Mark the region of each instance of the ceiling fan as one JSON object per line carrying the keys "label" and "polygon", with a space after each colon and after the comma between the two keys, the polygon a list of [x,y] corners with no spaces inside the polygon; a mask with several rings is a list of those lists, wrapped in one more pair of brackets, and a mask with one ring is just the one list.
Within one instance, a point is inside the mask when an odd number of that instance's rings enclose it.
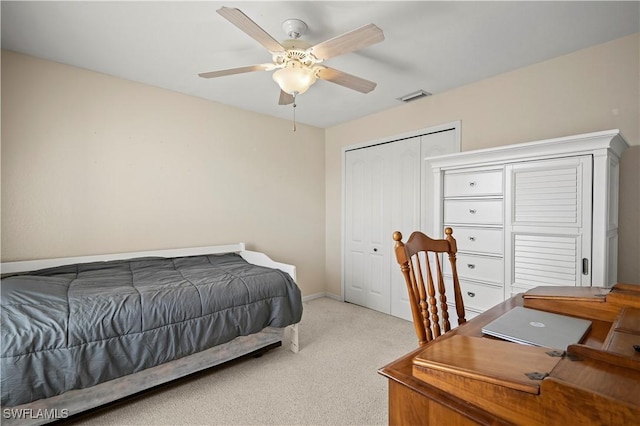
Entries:
{"label": "ceiling fan", "polygon": [[280,106],[294,103],[296,96],[305,92],[318,78],[364,93],[372,91],[376,86],[374,82],[322,65],[324,60],[361,49],[385,40],[383,31],[374,24],[369,24],[312,46],[298,38],[307,30],[307,26],[302,20],[290,19],[283,23],[283,28],[290,39],[281,43],[277,41],[241,11],[235,8],[222,7],[216,11],[223,17],[264,46],[272,55],[273,63],[260,64],[230,69],[201,73],[199,77],[212,78],[256,71],[274,71],[273,78],[281,88],[279,102]]}

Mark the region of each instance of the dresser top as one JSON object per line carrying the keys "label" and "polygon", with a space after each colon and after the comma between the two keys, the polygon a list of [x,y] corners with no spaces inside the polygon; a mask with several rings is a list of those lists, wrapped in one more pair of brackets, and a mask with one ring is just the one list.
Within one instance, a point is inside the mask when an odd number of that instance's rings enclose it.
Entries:
{"label": "dresser top", "polygon": [[607,155],[612,155],[619,158],[624,150],[629,146],[618,129],[570,136],[502,146],[497,147],[463,152],[427,158],[434,169],[442,169],[462,167],[479,164],[486,165],[542,158],[550,158],[559,156],[592,154]]}

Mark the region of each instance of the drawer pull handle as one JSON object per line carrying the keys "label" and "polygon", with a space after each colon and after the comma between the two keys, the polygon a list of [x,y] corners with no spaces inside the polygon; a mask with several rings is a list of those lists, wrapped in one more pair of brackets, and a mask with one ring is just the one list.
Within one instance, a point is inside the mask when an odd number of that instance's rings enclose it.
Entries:
{"label": "drawer pull handle", "polygon": [[468,238],[471,242],[475,242],[476,241],[476,237],[472,236],[469,236]]}
{"label": "drawer pull handle", "polygon": [[478,184],[474,181],[470,181],[472,182],[469,182],[469,185],[470,187],[474,187]]}
{"label": "drawer pull handle", "polygon": [[470,269],[474,269],[475,267],[475,265],[473,264],[467,264],[467,267]]}
{"label": "drawer pull handle", "polygon": [[473,292],[467,292],[467,294],[468,296],[473,298],[474,296],[475,298],[475,293]]}
{"label": "drawer pull handle", "polygon": [[471,214],[475,214],[476,213],[476,209],[469,209],[469,213]]}

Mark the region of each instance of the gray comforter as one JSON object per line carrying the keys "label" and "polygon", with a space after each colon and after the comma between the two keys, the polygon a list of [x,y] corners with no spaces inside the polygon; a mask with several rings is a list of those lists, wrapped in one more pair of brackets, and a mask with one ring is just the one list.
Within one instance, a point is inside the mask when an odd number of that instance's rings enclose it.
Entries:
{"label": "gray comforter", "polygon": [[167,362],[232,340],[238,336],[255,333],[267,326],[282,327],[299,322],[302,314],[301,294],[293,280],[283,272],[250,264],[236,254],[226,254],[168,259],[152,258],[82,264],[55,268],[4,278],[1,283],[1,406],[12,406],[59,394],[71,389],[83,388]]}

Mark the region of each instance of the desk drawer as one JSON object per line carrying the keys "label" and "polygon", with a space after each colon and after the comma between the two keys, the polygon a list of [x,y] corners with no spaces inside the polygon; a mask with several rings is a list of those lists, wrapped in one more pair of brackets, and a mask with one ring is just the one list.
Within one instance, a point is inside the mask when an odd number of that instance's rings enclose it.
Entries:
{"label": "desk drawer", "polygon": [[444,200],[444,221],[448,224],[492,224],[501,225],[503,221],[503,204],[502,200]]}
{"label": "desk drawer", "polygon": [[612,332],[610,336],[608,336],[606,344],[603,348],[606,351],[622,355],[630,358],[637,357],[637,353],[634,348],[634,345],[637,345],[640,340],[640,335],[633,334],[622,332]]}
{"label": "desk drawer", "polygon": [[[459,279],[466,279],[490,282],[503,285],[504,265],[502,258],[497,258],[458,253],[456,262]],[[450,274],[450,264],[446,261],[447,269]]]}
{"label": "desk drawer", "polygon": [[503,174],[502,170],[490,170],[488,171],[454,172],[447,172],[444,176],[444,197],[471,196],[500,195],[503,193]]}
{"label": "desk drawer", "polygon": [[503,255],[503,236],[502,229],[490,228],[466,227],[453,227],[453,237],[456,239],[458,251],[468,251],[472,252],[499,255]]}
{"label": "desk drawer", "polygon": [[629,357],[637,357],[637,353],[635,350],[634,345],[640,344],[640,308],[625,307],[621,311],[616,319],[607,336],[603,345],[603,349],[607,351],[623,355]]}

